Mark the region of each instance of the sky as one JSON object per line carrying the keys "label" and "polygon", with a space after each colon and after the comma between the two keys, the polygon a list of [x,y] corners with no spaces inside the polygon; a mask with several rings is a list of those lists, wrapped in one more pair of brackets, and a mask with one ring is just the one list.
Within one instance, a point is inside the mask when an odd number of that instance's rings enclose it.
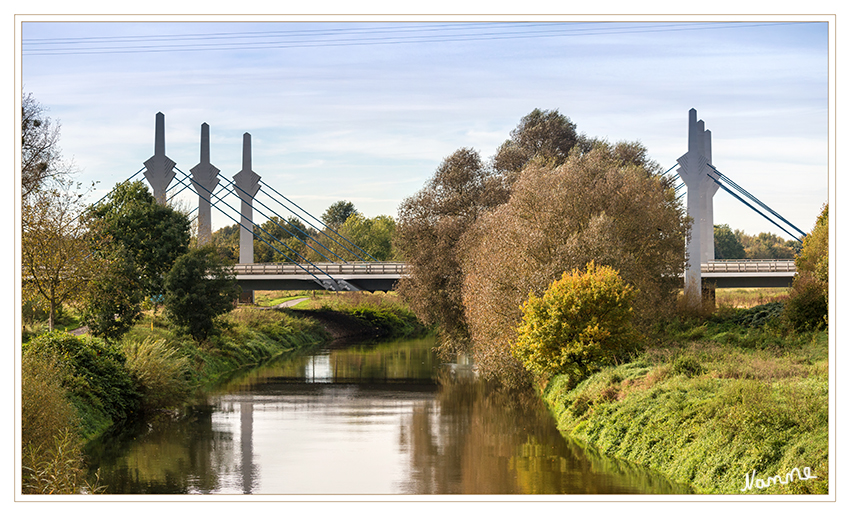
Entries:
{"label": "sky", "polygon": [[[712,162],[716,168],[802,230],[809,232],[829,195],[829,45],[827,16],[781,18],[760,16],[664,18],[661,22],[638,18],[595,17],[596,22],[564,22],[567,18],[547,17],[495,23],[466,18],[450,20],[368,21],[326,17],[315,23],[264,17],[251,22],[149,21],[145,18],[51,18],[32,16],[21,18],[21,79],[23,91],[31,93],[60,124],[63,156],[74,161],[81,183],[99,182],[90,199],[97,200],[116,184],[136,174],[153,152],[156,112],[165,114],[167,155],[186,173],[199,162],[200,124],[210,124],[212,162],[228,180],[242,169],[242,133],[252,134],[252,168],[265,183],[318,218],[331,203],[347,199],[365,216],[396,215],[399,204],[424,186],[444,158],[463,146],[475,149],[488,160],[524,116],[534,109],[557,110],[576,124],[578,132],[612,141],[639,141],[666,171],[687,151],[688,111],[693,107],[712,134]],[[765,232],[791,237],[721,189],[714,197],[715,222],[753,234]],[[284,216],[292,214],[262,195],[270,189],[262,187],[258,199]],[[235,223],[214,210],[213,229]],[[196,207],[196,197],[185,191],[180,196],[185,206]],[[255,204],[258,223],[268,209]]]}

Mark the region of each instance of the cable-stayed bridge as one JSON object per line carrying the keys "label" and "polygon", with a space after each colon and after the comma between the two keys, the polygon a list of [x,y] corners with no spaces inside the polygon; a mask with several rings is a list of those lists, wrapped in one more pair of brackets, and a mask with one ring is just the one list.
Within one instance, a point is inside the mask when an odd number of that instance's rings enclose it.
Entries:
{"label": "cable-stayed bridge", "polygon": [[[238,224],[240,233],[239,262],[233,269],[248,301],[255,290],[393,290],[398,280],[410,271],[405,263],[379,261],[266,183],[252,169],[250,133],[243,134],[242,169],[231,180],[223,177],[210,162],[208,124],[201,124],[201,161],[187,173],[179,169],[174,161],[165,155],[165,116],[159,112],[156,117],[154,154],[129,181],[142,172],[150,184],[158,201],[164,204],[188,188],[198,194],[197,218],[199,244],[211,242],[211,213],[213,209]],[[678,160],[679,167],[670,180],[681,197],[687,195],[688,214],[693,220],[692,235],[688,242],[688,266],[684,280],[686,295],[701,295],[702,287],[766,287],[789,286],[796,272],[793,260],[714,260],[713,194],[722,189],[770,221],[794,239],[799,240],[806,234],[734,182],[711,164],[711,138],[702,121],[696,120],[696,109],[689,112],[688,152]],[[254,221],[255,212],[301,243],[322,260],[312,261]],[[281,257],[280,263],[254,264],[253,246],[255,238],[265,243]],[[231,195],[239,199],[239,209],[229,204]],[[313,230],[307,231],[288,219],[296,219]],[[278,213],[289,213],[288,218]]]}

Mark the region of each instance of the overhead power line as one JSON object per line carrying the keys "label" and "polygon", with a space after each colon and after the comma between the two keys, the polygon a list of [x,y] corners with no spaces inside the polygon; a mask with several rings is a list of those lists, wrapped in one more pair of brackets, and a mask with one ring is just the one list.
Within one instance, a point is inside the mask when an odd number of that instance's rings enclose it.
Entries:
{"label": "overhead power line", "polygon": [[389,23],[385,26],[323,29],[214,33],[64,38],[23,38],[23,56],[76,55],[133,53],[183,52],[304,48],[466,42],[517,39],[657,33],[668,32],[763,27],[787,25],[786,22],[752,23],[737,22],[649,24],[634,22],[607,23],[589,22],[543,22],[539,23],[505,22],[496,23],[484,22],[468,23],[414,24],[402,22]]}

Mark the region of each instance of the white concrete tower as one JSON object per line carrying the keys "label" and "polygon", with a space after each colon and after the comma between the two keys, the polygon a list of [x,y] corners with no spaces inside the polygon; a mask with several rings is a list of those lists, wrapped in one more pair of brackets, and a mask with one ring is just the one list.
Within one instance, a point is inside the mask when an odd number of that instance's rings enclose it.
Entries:
{"label": "white concrete tower", "polygon": [[697,119],[697,112],[693,108],[689,112],[688,152],[677,160],[680,166],[677,171],[687,186],[688,213],[692,220],[691,234],[687,244],[688,264],[685,273],[685,296],[690,304],[695,305],[702,300],[701,263],[714,260],[713,229],[713,197],[719,187],[709,175],[711,160],[711,133],[705,129],[703,121]]}
{"label": "white concrete tower", "polygon": [[201,128],[200,163],[191,169],[192,177],[192,184],[199,196],[198,213],[198,245],[202,246],[211,243],[212,239],[211,222],[211,209],[210,198],[219,182],[218,174],[219,170],[210,163],[209,124],[203,123]]}
{"label": "white concrete tower", "polygon": [[261,177],[252,171],[251,146],[251,137],[249,133],[244,133],[243,140],[242,170],[234,176],[234,189],[241,200],[240,258],[239,264],[253,263],[253,210],[252,205],[253,199],[260,188],[259,181]]}
{"label": "white concrete tower", "polygon": [[153,194],[156,200],[161,204],[166,204],[166,191],[171,181],[176,175],[172,168],[177,164],[165,155],[165,125],[164,114],[160,112],[156,114],[155,137],[155,150],[153,156],[144,162],[146,169],[144,175],[153,188]]}

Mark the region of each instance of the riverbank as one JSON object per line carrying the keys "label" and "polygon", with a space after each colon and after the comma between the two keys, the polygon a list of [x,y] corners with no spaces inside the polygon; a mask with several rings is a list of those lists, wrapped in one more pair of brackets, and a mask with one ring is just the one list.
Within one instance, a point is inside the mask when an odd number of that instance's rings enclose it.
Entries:
{"label": "riverbank", "polygon": [[[149,312],[117,343],[109,343],[100,339],[63,332],[44,333],[24,344],[25,363],[23,387],[22,443],[24,447],[24,493],[94,491],[96,487],[81,485],[75,481],[81,470],[80,462],[83,445],[116,425],[164,413],[192,400],[195,395],[281,356],[305,351],[343,336],[361,336],[371,338],[389,338],[425,333],[424,329],[403,306],[382,300],[380,294],[355,296],[336,296],[331,303],[307,300],[299,309],[259,309],[255,306],[240,306],[219,320],[220,331],[201,343],[173,331],[166,318]],[[62,418],[45,427],[43,414],[63,413]],[[58,463],[65,464],[61,486],[49,479],[57,476]],[[61,435],[63,454],[53,453]],[[50,401],[40,394],[46,390],[56,393]],[[49,365],[52,375],[38,374]]]}
{"label": "riverbank", "polygon": [[607,455],[650,467],[674,481],[691,485],[700,494],[826,494],[828,490],[828,338],[826,332],[783,334],[767,326],[748,327],[710,320],[704,323],[664,328],[665,336],[628,362],[601,370],[573,388],[565,375],[553,378],[541,393],[564,435],[596,447]]}

